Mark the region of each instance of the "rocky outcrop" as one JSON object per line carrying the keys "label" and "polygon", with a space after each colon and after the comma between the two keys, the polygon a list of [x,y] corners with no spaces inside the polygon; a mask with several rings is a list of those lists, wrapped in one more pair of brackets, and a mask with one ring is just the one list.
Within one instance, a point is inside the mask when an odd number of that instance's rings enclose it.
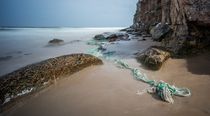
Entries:
{"label": "rocky outcrop", "polygon": [[131,27],[136,31],[150,33],[151,29],[159,23],[169,25],[172,30],[172,31],[165,35],[163,39],[162,40],[163,46],[169,50],[170,50],[177,54],[182,54],[186,50],[192,47],[194,47],[198,49],[208,46],[210,43],[210,0],[139,0],[137,4],[137,8],[136,13],[134,17],[134,23]]}
{"label": "rocky outcrop", "polygon": [[67,55],[49,59],[35,64],[29,65],[13,72],[1,77],[0,78],[0,105],[5,103],[11,100],[19,97],[30,92],[38,90],[51,84],[56,80],[64,76],[72,74],[88,66],[93,65],[102,64],[102,60],[98,59],[98,58],[91,55],[83,54],[74,54],[70,55]]}
{"label": "rocky outcrop", "polygon": [[97,35],[93,38],[96,40],[105,40],[111,42],[121,40],[129,40],[129,35],[126,33],[119,32],[117,33],[105,33]]}
{"label": "rocky outcrop", "polygon": [[153,70],[157,70],[161,68],[162,64],[170,57],[170,52],[169,52],[163,48],[161,47],[154,46],[149,48],[148,49],[141,53],[138,53],[136,59],[137,57],[137,60],[143,64],[145,66]]}

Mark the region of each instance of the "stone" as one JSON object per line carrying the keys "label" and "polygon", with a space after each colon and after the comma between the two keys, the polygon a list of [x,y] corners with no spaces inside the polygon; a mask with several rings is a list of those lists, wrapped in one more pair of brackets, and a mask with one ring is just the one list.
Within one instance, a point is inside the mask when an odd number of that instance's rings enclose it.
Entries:
{"label": "stone", "polygon": [[105,40],[106,39],[105,34],[97,34],[99,35],[95,35],[94,39],[97,40]]}
{"label": "stone", "polygon": [[126,33],[118,32],[120,33],[105,33],[97,35],[93,38],[96,40],[103,40],[107,41],[112,42],[120,40],[128,40],[129,39],[129,35]]}
{"label": "stone", "polygon": [[59,45],[64,43],[64,40],[59,39],[55,38],[51,40],[48,42],[48,44],[53,45]]}
{"label": "stone", "polygon": [[51,58],[34,64],[28,65],[15,71],[0,77],[0,101],[1,101],[0,105],[4,105],[5,100],[11,98],[11,100],[15,99],[23,95],[40,89],[50,85],[50,84],[54,83],[54,81],[68,75],[70,75],[87,67],[92,65],[96,65],[103,64],[102,60],[101,60],[94,56],[86,54],[73,54],[69,55],[66,55],[54,58]]}
{"label": "stone", "polygon": [[148,48],[148,49],[141,53],[137,53],[136,57],[138,61],[142,63],[145,66],[153,70],[157,70],[161,68],[162,64],[170,57],[170,52],[165,50],[164,48],[156,46],[155,46]]}
{"label": "stone", "polygon": [[128,34],[124,33],[116,33],[109,35],[107,38],[109,42],[111,42],[119,40],[128,40],[129,36]]}
{"label": "stone", "polygon": [[157,25],[152,28],[150,32],[152,36],[152,39],[156,41],[161,41],[164,36],[169,32],[171,31],[171,28],[168,26],[170,25],[159,23]]}

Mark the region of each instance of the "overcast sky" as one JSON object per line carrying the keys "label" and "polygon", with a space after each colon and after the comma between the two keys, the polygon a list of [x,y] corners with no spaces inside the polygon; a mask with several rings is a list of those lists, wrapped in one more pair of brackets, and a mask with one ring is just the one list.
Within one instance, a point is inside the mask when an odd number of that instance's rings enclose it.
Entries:
{"label": "overcast sky", "polygon": [[58,26],[63,27],[61,26],[78,27],[118,27],[127,26],[131,25],[133,20],[133,16],[135,12],[137,0],[0,0],[0,26],[26,26],[45,27]]}

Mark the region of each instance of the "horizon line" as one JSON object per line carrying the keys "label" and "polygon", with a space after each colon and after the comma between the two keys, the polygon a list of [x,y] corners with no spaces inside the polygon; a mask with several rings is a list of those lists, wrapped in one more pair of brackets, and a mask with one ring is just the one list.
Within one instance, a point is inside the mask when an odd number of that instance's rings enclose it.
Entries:
{"label": "horizon line", "polygon": [[89,26],[85,27],[87,26],[81,27],[83,26],[79,27],[77,27],[71,26],[73,27],[69,26],[0,26],[0,29],[9,28],[126,28],[130,26],[91,26],[87,27]]}

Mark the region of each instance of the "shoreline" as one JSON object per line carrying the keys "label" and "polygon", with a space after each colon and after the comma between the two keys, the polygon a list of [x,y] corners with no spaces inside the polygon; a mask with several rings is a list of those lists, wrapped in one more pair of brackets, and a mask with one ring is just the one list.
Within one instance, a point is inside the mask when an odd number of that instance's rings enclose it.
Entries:
{"label": "shoreline", "polygon": [[[88,48],[89,49],[93,47],[91,46],[86,45],[86,41],[87,41],[93,37],[94,35],[105,32],[115,32],[118,30],[114,29],[110,28],[111,29],[100,29],[102,30],[94,29],[75,29],[67,29],[57,30],[51,29],[47,30],[39,29],[31,30],[29,29],[13,31],[7,31],[1,32],[0,30],[0,44],[1,42],[0,49],[0,76],[11,72],[27,65],[30,64],[42,61],[53,57],[56,57],[68,54],[79,53],[86,53]],[[48,44],[49,40],[53,40],[51,39],[56,38],[64,40],[64,45],[58,46],[46,47],[50,44]],[[82,41],[77,41],[80,40]]]}
{"label": "shoreline", "polygon": [[[161,115],[165,116],[166,115],[176,116],[178,115],[182,116],[187,113],[192,116],[201,115],[209,115],[210,102],[205,100],[210,97],[208,90],[210,89],[208,85],[210,81],[210,75],[207,71],[204,75],[197,74],[194,72],[190,72],[187,66],[187,63],[191,63],[196,61],[200,59],[204,59],[201,64],[197,64],[193,67],[198,67],[205,64],[208,65],[210,62],[207,58],[209,58],[210,54],[208,53],[200,56],[193,57],[188,59],[169,59],[159,71],[154,71],[143,69],[141,70],[145,73],[148,74],[149,78],[157,80],[163,80],[170,83],[175,85],[189,87],[193,93],[191,97],[186,98],[174,97],[175,101],[173,105],[161,101],[157,96],[153,95],[147,94],[144,90],[149,87],[148,85],[136,80],[131,76],[129,71],[123,70],[117,68],[110,62],[104,62],[104,65],[90,67],[76,73],[70,76],[72,78],[64,78],[58,81],[58,83],[46,89],[40,94],[32,96],[32,98],[24,98],[28,101],[16,105],[16,108],[11,109],[4,113],[9,116],[12,115],[46,115],[52,115],[60,114],[65,115],[69,114],[76,115],[84,115],[88,116],[95,115],[131,115],[133,116],[142,114],[147,115],[153,115],[154,113],[158,116]],[[133,59],[124,60],[134,67],[138,67],[140,65]],[[204,71],[201,68],[200,71]],[[142,94],[137,94],[139,92]]]}
{"label": "shoreline", "polygon": [[99,59],[93,56],[86,54],[72,54],[70,55],[66,55],[54,58],[51,58],[35,64],[28,65],[15,71],[5,75],[0,78],[0,91],[1,91],[0,95],[0,99],[2,107],[7,103],[14,99],[14,100],[27,94],[31,93],[31,92],[39,90],[51,84],[59,79],[63,76],[70,75],[87,67],[93,65],[98,65],[103,64],[102,60]]}
{"label": "shoreline", "polygon": [[127,27],[0,27],[0,31],[8,30],[19,29],[100,29],[98,30],[103,29],[101,30],[106,29],[115,29],[120,30],[125,28]]}
{"label": "shoreline", "polygon": [[[24,96],[17,100],[15,100],[6,106],[2,115],[8,116],[23,115],[54,115],[58,114],[65,115],[84,115],[88,116],[97,115],[138,115],[146,113],[145,115],[154,115],[154,112],[147,111],[152,108],[158,115],[169,115],[173,116],[178,115],[185,115],[188,110],[193,115],[199,114],[208,115],[208,107],[210,107],[210,103],[206,100],[210,95],[207,91],[209,90],[208,83],[210,83],[210,74],[207,69],[210,69],[210,61],[207,60],[210,58],[209,52],[207,53],[192,57],[181,59],[173,59],[169,58],[163,65],[160,70],[156,71],[149,70],[136,61],[133,53],[140,52],[150,47],[161,43],[153,42],[151,38],[146,38],[146,40],[142,41],[142,37],[138,37],[138,39],[132,39],[128,41],[117,41],[114,43],[107,46],[107,51],[115,51],[112,57],[117,57],[124,60],[126,62],[131,66],[137,68],[148,75],[149,78],[157,81],[162,80],[170,84],[176,85],[180,87],[189,87],[193,94],[191,97],[185,98],[173,97],[176,102],[172,105],[160,100],[158,96],[151,94],[149,94],[145,91],[150,87],[148,85],[133,78],[133,77],[128,70],[123,70],[118,68],[111,62],[103,60],[105,65],[86,68],[70,76],[66,76],[67,78],[63,78],[51,86],[36,92]],[[191,110],[184,107],[190,107],[194,110]],[[163,106],[161,109],[157,109],[161,106]],[[198,95],[206,95],[204,97]],[[200,103],[208,103],[205,105]],[[177,112],[178,108],[181,112]],[[201,109],[194,109],[196,108],[203,108]]]}

